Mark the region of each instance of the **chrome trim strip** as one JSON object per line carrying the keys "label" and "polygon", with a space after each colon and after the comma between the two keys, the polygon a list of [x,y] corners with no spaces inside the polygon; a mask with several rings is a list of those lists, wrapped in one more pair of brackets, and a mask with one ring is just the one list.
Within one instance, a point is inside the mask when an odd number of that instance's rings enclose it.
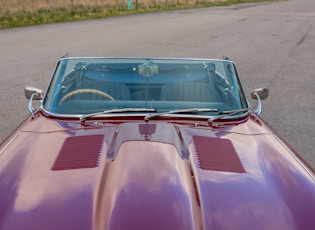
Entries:
{"label": "chrome trim strip", "polygon": [[0,156],[9,146],[16,138],[19,134],[19,132],[18,132],[10,139],[12,140],[8,141],[0,151]]}
{"label": "chrome trim strip", "polygon": [[144,56],[70,56],[68,57],[63,57],[58,60],[58,61],[65,60],[87,59],[121,59],[138,60],[142,59],[145,60],[149,59],[156,60],[170,60],[174,61],[179,60],[198,61],[217,61],[230,63],[235,65],[235,63],[233,61],[224,59],[216,58],[184,58],[168,57],[164,57]]}

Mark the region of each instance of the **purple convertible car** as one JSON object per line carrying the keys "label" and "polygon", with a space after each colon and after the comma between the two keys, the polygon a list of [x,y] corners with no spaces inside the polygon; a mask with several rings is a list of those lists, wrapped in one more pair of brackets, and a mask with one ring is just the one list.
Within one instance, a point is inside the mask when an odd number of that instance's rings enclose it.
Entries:
{"label": "purple convertible car", "polygon": [[[287,145],[260,117],[262,99],[267,98],[268,90],[264,88],[253,90],[251,97],[258,100],[254,110],[244,93],[234,62],[226,58],[219,59],[203,59],[96,57],[62,57],[57,63],[46,91],[26,86],[25,93],[29,101],[30,116],[0,145],[0,230],[152,230],[269,229],[299,229],[304,230],[315,229],[315,173],[292,148]],[[33,100],[40,100],[38,108],[33,108]]]}

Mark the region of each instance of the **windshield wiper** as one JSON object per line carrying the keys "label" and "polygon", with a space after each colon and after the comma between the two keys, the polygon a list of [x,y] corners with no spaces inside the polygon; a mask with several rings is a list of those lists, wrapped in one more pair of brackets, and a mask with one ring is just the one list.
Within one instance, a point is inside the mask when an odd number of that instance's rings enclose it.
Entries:
{"label": "windshield wiper", "polygon": [[[210,123],[214,123],[212,122],[222,119],[234,119],[240,117],[247,116],[252,110],[249,108],[245,108],[247,109],[232,110],[228,111],[224,111],[220,112],[220,115],[216,116],[214,116],[208,119],[209,124]],[[234,116],[238,114],[241,113],[240,115],[236,116]]]}
{"label": "windshield wiper", "polygon": [[185,109],[173,110],[165,112],[153,114],[149,114],[144,117],[145,122],[146,121],[149,121],[150,118],[154,117],[167,115],[172,114],[189,113],[207,112],[216,112],[220,111],[218,109],[200,108],[188,108],[190,109]]}
{"label": "windshield wiper", "polygon": [[84,115],[80,116],[80,120],[81,122],[85,122],[86,119],[89,118],[99,115],[107,114],[112,113],[116,113],[133,112],[155,112],[156,110],[157,109],[140,108],[123,108],[119,109],[115,109],[102,111],[94,113]]}

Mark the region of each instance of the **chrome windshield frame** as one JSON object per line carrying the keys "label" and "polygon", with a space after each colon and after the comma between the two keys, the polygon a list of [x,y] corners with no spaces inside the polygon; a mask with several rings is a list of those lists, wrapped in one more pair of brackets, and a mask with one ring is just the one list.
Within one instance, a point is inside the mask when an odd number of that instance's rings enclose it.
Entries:
{"label": "chrome windshield frame", "polygon": [[[221,62],[228,63],[232,65],[235,73],[235,79],[238,85],[240,93],[245,100],[242,103],[244,108],[250,108],[247,100],[244,93],[235,64],[235,63],[229,60],[216,59],[196,58],[176,58],[154,57],[122,57],[116,56],[118,57],[64,57],[58,60],[55,67],[48,85],[39,108],[42,112],[50,116],[62,118],[72,118],[81,117],[87,113],[69,113],[67,114],[53,111],[48,108],[45,103],[47,102],[47,96],[50,92],[52,90],[51,86],[55,80],[56,74],[58,70],[64,61],[75,60],[84,60],[82,59],[91,60],[95,59],[98,60],[108,60],[115,61],[122,60],[134,62],[138,63],[140,59],[141,60],[165,61],[178,62],[182,61],[184,62],[198,62],[202,63],[209,62]],[[192,116],[199,117],[208,117],[210,116],[194,115],[189,115],[188,117]],[[144,113],[145,117],[146,116],[151,113]],[[178,115],[175,114],[171,116],[177,117]],[[112,116],[107,114],[106,116]],[[139,113],[137,116],[141,116]],[[180,116],[181,117],[184,115],[182,114]],[[119,116],[124,116],[120,114]],[[115,116],[118,116],[116,113]]]}

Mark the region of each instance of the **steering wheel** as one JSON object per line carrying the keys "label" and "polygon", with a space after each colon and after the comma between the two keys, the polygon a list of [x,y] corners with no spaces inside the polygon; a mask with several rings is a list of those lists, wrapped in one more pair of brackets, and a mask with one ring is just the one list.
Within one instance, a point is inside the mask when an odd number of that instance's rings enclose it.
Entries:
{"label": "steering wheel", "polygon": [[59,101],[58,105],[62,104],[65,101],[71,97],[75,95],[85,93],[89,93],[96,94],[102,96],[107,99],[110,100],[114,101],[115,99],[113,97],[106,93],[102,91],[93,89],[78,89],[76,90],[75,90],[67,94]]}

